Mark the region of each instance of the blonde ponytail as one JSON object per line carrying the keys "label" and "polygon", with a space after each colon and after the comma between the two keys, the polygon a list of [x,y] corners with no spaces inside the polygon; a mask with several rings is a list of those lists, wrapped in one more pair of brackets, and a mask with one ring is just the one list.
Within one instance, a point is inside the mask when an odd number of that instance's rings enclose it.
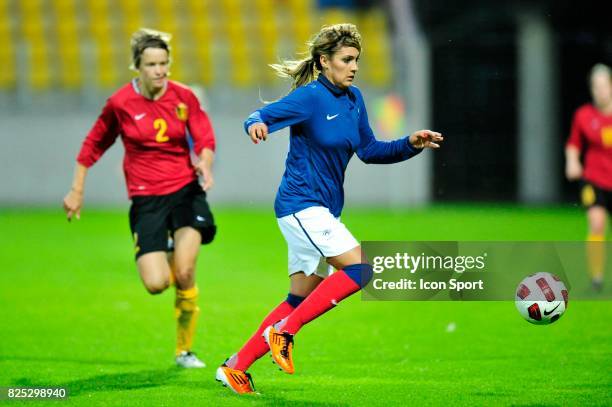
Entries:
{"label": "blonde ponytail", "polygon": [[318,72],[315,68],[315,62],[312,57],[309,57],[301,60],[285,60],[278,64],[271,64],[269,65],[276,73],[279,77],[292,79],[292,85],[291,90],[293,90],[308,83],[317,78]]}

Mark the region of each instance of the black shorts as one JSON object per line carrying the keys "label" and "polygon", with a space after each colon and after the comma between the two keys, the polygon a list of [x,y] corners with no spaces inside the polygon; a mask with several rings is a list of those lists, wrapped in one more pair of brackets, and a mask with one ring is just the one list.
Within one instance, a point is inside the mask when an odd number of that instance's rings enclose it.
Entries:
{"label": "black shorts", "polygon": [[586,180],[582,180],[580,183],[580,193],[582,205],[586,208],[589,208],[593,206],[601,206],[606,208],[608,212],[612,212],[612,190],[608,190],[600,188]]}
{"label": "black shorts", "polygon": [[147,253],[157,251],[169,251],[168,241],[177,229],[189,226],[199,231],[202,236],[202,244],[211,243],[216,233],[216,228],[213,217],[206,199],[206,194],[198,183],[194,181],[172,194],[157,196],[139,196],[133,197],[129,215],[130,221],[130,227],[134,241],[136,258]]}

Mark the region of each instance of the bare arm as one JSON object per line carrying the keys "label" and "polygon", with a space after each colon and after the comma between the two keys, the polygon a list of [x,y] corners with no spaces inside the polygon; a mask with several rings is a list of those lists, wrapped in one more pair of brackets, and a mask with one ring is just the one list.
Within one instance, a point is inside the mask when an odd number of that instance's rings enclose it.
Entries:
{"label": "bare arm", "polygon": [[203,148],[199,156],[199,160],[195,167],[196,171],[202,178],[202,187],[206,192],[213,187],[214,183],[212,167],[214,160],[214,153],[211,149]]}
{"label": "bare arm", "polygon": [[581,178],[583,170],[582,166],[580,162],[580,151],[574,146],[568,145],[565,150],[566,164],[565,171],[567,179],[571,181],[577,180]]}
{"label": "bare arm", "polygon": [[85,181],[88,170],[88,168],[77,162],[71,188],[64,198],[63,203],[63,208],[67,215],[67,220],[71,221],[72,217],[76,215],[76,219],[80,219],[80,213],[83,201]]}

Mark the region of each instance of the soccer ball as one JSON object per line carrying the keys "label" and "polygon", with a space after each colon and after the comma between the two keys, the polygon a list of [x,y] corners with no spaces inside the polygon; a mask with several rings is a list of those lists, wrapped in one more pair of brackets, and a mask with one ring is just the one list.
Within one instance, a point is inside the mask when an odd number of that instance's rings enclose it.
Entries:
{"label": "soccer ball", "polygon": [[521,281],[517,288],[515,300],[515,304],[519,312],[528,322],[539,325],[544,325],[553,323],[561,317],[567,308],[568,304],[568,291],[564,283],[555,275],[545,272],[539,272],[528,276]]}

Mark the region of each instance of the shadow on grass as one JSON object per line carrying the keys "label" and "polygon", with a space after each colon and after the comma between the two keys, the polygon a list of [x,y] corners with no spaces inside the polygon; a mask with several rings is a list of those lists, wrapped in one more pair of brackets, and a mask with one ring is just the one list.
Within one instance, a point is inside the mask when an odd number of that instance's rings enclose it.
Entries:
{"label": "shadow on grass", "polygon": [[343,407],[347,407],[351,405],[350,403],[342,403],[318,402],[310,400],[308,401],[298,401],[284,398],[280,396],[275,396],[267,392],[257,398],[254,397],[249,399],[249,401],[253,400],[253,404],[261,404],[277,406],[305,407],[316,406],[324,406]]}
{"label": "shadow on grass", "polygon": [[[181,373],[181,369],[173,367],[171,368],[124,373],[114,373],[99,375],[87,378],[61,383],[54,383],[53,387],[63,387],[68,389],[70,398],[84,393],[114,391],[132,390],[137,389],[150,388],[167,385],[177,376]],[[15,381],[15,386],[49,386],[49,383],[36,383],[28,378],[20,378]]]}
{"label": "shadow on grass", "polygon": [[122,360],[116,360],[94,359],[89,360],[61,357],[51,357],[29,356],[8,356],[0,355],[0,360],[5,361],[9,360],[27,362],[40,362],[71,363],[83,365],[109,365],[126,366],[142,364],[141,362],[134,362]]}
{"label": "shadow on grass", "polygon": [[121,373],[108,373],[70,381],[50,383],[49,382],[41,383],[26,377],[15,380],[11,385],[19,387],[62,387],[67,389],[69,398],[100,392],[116,392],[133,390],[148,389],[165,386],[182,387],[186,390],[192,390],[209,392],[213,391],[226,401],[231,401],[234,396],[237,402],[250,402],[256,405],[266,405],[300,407],[313,406],[333,406],[340,407],[349,406],[351,403],[335,402],[323,402],[294,400],[292,396],[298,396],[303,390],[293,389],[266,389],[261,395],[241,396],[234,394],[228,389],[224,389],[212,377],[202,380],[183,382],[181,379],[187,370],[173,366],[169,368]]}

